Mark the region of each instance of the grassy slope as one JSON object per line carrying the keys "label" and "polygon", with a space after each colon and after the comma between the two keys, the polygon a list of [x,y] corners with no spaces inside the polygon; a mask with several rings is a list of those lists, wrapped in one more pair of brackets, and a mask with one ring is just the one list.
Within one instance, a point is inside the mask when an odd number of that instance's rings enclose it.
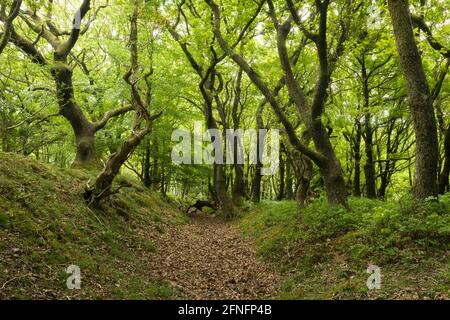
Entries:
{"label": "grassy slope", "polygon": [[[121,177],[122,182],[127,180],[126,186],[116,198],[129,215],[128,221],[112,209],[107,212],[94,212],[87,208],[81,197],[83,188],[94,173],[71,169],[62,170],[13,154],[0,153],[0,298],[60,298],[92,298],[96,299],[121,298],[166,298],[172,295],[170,286],[153,279],[147,268],[150,254],[157,250],[154,241],[164,229],[184,222],[177,210],[131,181]],[[81,268],[82,290],[67,290],[66,285],[66,268],[73,263]]]}
{"label": "grassy slope", "polygon": [[[329,208],[324,200],[317,200],[299,215],[294,202],[264,202],[242,218],[238,225],[244,234],[254,239],[260,255],[279,266],[283,274],[282,294],[279,298],[290,299],[450,299],[450,195],[443,197],[440,204],[431,202],[423,206],[418,206],[406,201],[398,203],[386,203],[362,199],[350,199],[350,206],[353,211],[348,212],[343,208]],[[371,263],[381,267],[382,281],[381,290],[368,290],[366,283],[369,276],[366,269]]]}
{"label": "grassy slope", "polygon": [[[151,254],[158,249],[154,244],[165,229],[185,222],[177,210],[128,179],[121,177],[118,183],[127,182],[117,198],[129,216],[128,221],[111,209],[107,212],[93,212],[87,208],[81,198],[82,189],[94,173],[71,169],[62,170],[13,154],[0,153],[0,298],[171,298],[173,294],[169,285],[154,279],[148,268]],[[409,203],[386,203],[353,198],[350,203],[353,212],[347,212],[343,209],[329,208],[321,201],[316,201],[299,216],[293,202],[264,202],[239,222],[239,226],[244,233],[255,240],[261,256],[279,266],[283,273],[283,292],[280,298],[449,298],[450,276],[449,258],[450,238],[450,196],[442,198],[442,204],[431,203],[425,207],[415,207]],[[382,267],[382,290],[369,292],[365,284],[367,278],[366,267],[372,263]],[[82,274],[82,290],[66,290],[66,268],[72,264],[80,266]]]}

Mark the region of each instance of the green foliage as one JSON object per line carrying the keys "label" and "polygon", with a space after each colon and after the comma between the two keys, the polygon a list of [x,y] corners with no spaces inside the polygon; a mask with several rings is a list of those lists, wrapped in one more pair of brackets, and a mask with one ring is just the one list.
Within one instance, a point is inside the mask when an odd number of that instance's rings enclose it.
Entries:
{"label": "green foliage", "polygon": [[[99,172],[68,169],[61,171],[40,162],[69,168],[74,158],[76,144],[72,127],[60,114],[56,87],[51,74],[53,56],[50,33],[59,30],[58,41],[65,41],[77,5],[68,1],[25,0],[21,14],[14,22],[15,31],[30,42],[50,63],[42,67],[11,42],[0,55],[0,150],[12,153],[0,154],[0,250],[7,252],[8,268],[21,267],[26,271],[47,268],[39,259],[44,254],[50,267],[76,259],[85,269],[94,270],[102,263],[114,266],[112,271],[97,269],[99,276],[118,282],[123,275],[118,261],[128,264],[140,258],[126,247],[132,242],[147,254],[157,250],[156,244],[139,230],[139,225],[148,224],[158,233],[164,233],[167,226],[185,222],[165,200],[179,204],[211,196],[213,169],[210,165],[173,165],[170,155],[174,144],[170,137],[175,129],[192,130],[194,121],[205,121],[205,100],[199,88],[201,79],[185,55],[187,50],[205,74],[213,57],[221,57],[223,53],[212,30],[210,9],[204,0],[139,2],[138,57],[141,75],[148,74],[147,84],[142,77],[136,84],[140,90],[150,93],[145,99],[152,114],[162,110],[164,114],[154,123],[153,130],[129,158],[116,182],[128,191],[114,196],[115,203],[131,217],[126,223],[114,212],[90,212],[80,199],[86,182],[93,179]],[[307,292],[295,284],[314,271],[317,265],[343,255],[343,260],[359,265],[372,261],[389,264],[399,261],[409,266],[431,253],[448,249],[450,228],[450,194],[418,203],[408,198],[414,179],[415,135],[408,104],[405,81],[400,70],[397,52],[385,1],[335,1],[329,2],[327,35],[330,63],[330,83],[327,88],[324,112],[320,116],[341,167],[349,191],[359,184],[355,195],[363,194],[370,151],[375,169],[377,196],[388,201],[349,198],[349,207],[330,207],[324,196],[323,178],[316,165],[312,171],[309,205],[299,213],[294,202],[263,202],[244,217],[240,225],[246,234],[255,238],[261,255],[270,260],[286,262],[283,268],[288,269],[300,263],[304,273],[283,283],[287,298]],[[118,0],[102,8],[103,1],[91,1],[92,7],[83,22],[94,19],[79,38],[66,62],[73,71],[74,100],[88,120],[95,123],[108,112],[129,104],[132,100],[130,87],[122,78],[130,70],[129,31],[133,4],[129,1]],[[222,31],[227,42],[234,44],[243,28],[249,28],[233,49],[248,61],[251,67],[272,90],[283,75],[277,44],[277,34],[266,3],[258,16],[253,18],[257,3],[243,0],[221,1]],[[237,91],[242,91],[238,105],[241,129],[256,128],[255,114],[263,96],[244,72],[240,90],[234,87],[239,67],[228,57],[223,56],[211,72],[211,84],[217,93],[213,100],[212,114],[221,130],[234,126],[232,107]],[[319,18],[314,1],[297,2],[304,28],[290,28],[286,43],[289,56],[299,49],[299,60],[291,66],[306,101],[314,101],[320,66],[315,42],[305,38],[306,30],[317,33]],[[422,14],[435,39],[449,49],[449,10],[446,1],[429,2],[410,1],[411,12]],[[113,119],[94,136],[97,156],[104,160],[118,149],[133,126],[134,115],[130,113]],[[432,47],[422,31],[417,30],[417,42],[430,88],[438,89],[440,75],[447,73],[447,59]],[[145,290],[140,273],[128,282],[96,295],[140,298],[171,295],[166,283],[145,284],[151,290]],[[442,168],[444,160],[444,133],[448,126],[450,82],[444,77],[440,92],[434,101],[439,126]],[[276,98],[299,138],[305,137],[305,116],[300,115],[287,88],[282,87]],[[332,295],[353,290],[367,294],[354,283],[362,275],[342,269],[336,278],[354,277],[326,293]],[[262,177],[263,198],[274,199],[282,181],[276,177]],[[268,104],[261,112],[265,128],[284,128]],[[284,0],[274,0],[273,4],[280,25],[291,15]],[[292,163],[298,158],[281,129],[285,151],[281,157]],[[11,243],[28,249],[14,265]],[[289,174],[292,192],[302,169],[292,166]],[[247,194],[255,167],[245,165]],[[234,178],[233,167],[226,167],[226,176],[229,192]],[[34,284],[32,275],[15,281],[16,286]],[[168,31],[169,24],[180,34],[179,44]],[[7,269],[0,260],[0,279]],[[26,298],[25,294],[15,289],[14,297]],[[149,194],[147,188],[158,191],[161,197]],[[2,0],[0,4],[10,6],[12,0]],[[55,279],[48,279],[48,287],[53,288]],[[365,141],[369,132],[373,134],[371,141]],[[345,37],[341,48],[337,43]],[[5,28],[0,23],[0,35]]]}
{"label": "green foliage", "polygon": [[240,227],[245,235],[255,237],[259,249],[259,253],[263,256],[275,260],[283,254],[283,250],[290,242],[294,241],[300,237],[298,226],[298,216],[295,207],[295,202],[278,202],[264,201],[253,211],[257,214],[246,214],[240,222]]}
{"label": "green foliage", "polygon": [[350,198],[349,203],[350,211],[342,207],[330,207],[324,199],[317,199],[301,213],[306,228],[304,236],[305,240],[311,241],[322,240],[326,238],[337,238],[348,233],[357,232],[360,238],[363,234],[368,243],[374,244],[375,239],[386,243],[382,244],[380,248],[386,246],[393,246],[411,241],[418,245],[430,245],[445,246],[450,235],[450,221],[449,194],[436,199],[429,199],[425,202],[418,202],[408,199],[403,199],[398,202],[385,202],[360,198]]}
{"label": "green foliage", "polygon": [[[105,211],[97,211],[88,208],[81,197],[83,185],[94,176],[95,172],[71,169],[62,170],[24,157],[12,154],[0,153],[0,254],[0,284],[8,283],[0,293],[0,297],[24,299],[41,297],[42,293],[56,297],[91,298],[101,299],[110,298],[144,299],[155,298],[169,298],[173,292],[167,284],[149,280],[146,267],[151,260],[151,254],[158,249],[153,237],[165,228],[184,223],[186,218],[178,213],[177,209],[166,203],[158,196],[141,187],[137,181],[125,176],[120,176],[116,183],[125,186],[120,193],[114,196],[115,206],[121,208],[120,213],[111,207]],[[83,290],[76,292],[67,290],[65,283],[67,276],[64,269],[73,263],[81,268]],[[16,275],[21,275],[20,279],[15,280]],[[123,211],[128,215],[123,217]]]}
{"label": "green foliage", "polygon": [[[450,247],[450,194],[446,194],[438,199],[429,199],[425,202],[419,203],[406,198],[396,202],[385,202],[360,198],[350,198],[349,203],[350,210],[340,207],[330,207],[324,198],[315,200],[305,209],[298,211],[295,202],[264,202],[244,217],[238,225],[243,233],[254,240],[260,255],[276,264],[285,274],[285,285],[280,297],[290,299],[302,297],[322,297],[327,298],[339,296],[367,298],[369,294],[365,285],[365,268],[372,263],[379,265],[384,270],[383,276],[391,281],[386,290],[379,293],[379,297],[390,297],[399,290],[403,290],[404,282],[409,281],[409,286],[416,286],[419,291],[426,287],[434,295],[447,294],[449,287],[436,285],[437,279],[445,278],[448,262],[448,251]],[[418,280],[417,276],[422,273],[427,276]],[[333,288],[329,288],[329,282],[333,282]]]}

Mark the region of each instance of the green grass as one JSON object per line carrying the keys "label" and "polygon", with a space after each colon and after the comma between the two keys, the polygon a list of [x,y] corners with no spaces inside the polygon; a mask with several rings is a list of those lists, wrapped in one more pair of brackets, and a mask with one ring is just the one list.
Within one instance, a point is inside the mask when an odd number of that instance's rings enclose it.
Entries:
{"label": "green grass", "polygon": [[[386,203],[382,201],[352,198],[349,202],[350,212],[341,207],[329,207],[324,199],[317,200],[299,213],[294,202],[263,202],[248,214],[244,216],[238,224],[244,235],[251,237],[254,241],[260,256],[273,263],[282,271],[283,277],[281,298],[286,299],[426,299],[449,298],[450,278],[449,250],[450,246],[450,195],[444,195],[438,200],[430,199],[420,204],[407,200]],[[366,282],[369,275],[366,271],[369,264],[375,264],[381,268],[382,276],[382,290],[368,290]]]}
{"label": "green grass", "polygon": [[[60,169],[14,154],[0,153],[0,299],[27,299],[31,298],[44,299],[54,298],[63,299],[81,298],[108,299],[154,299],[170,297],[173,293],[168,285],[152,278],[147,267],[154,251],[158,250],[154,240],[165,228],[184,223],[185,219],[176,208],[172,207],[160,198],[142,188],[132,179],[122,176],[116,182],[127,184],[115,198],[116,202],[129,215],[127,220],[111,208],[105,211],[95,211],[87,207],[82,199],[83,189],[88,181],[95,177],[96,172],[71,169]],[[81,267],[82,290],[67,290],[66,285],[66,268],[73,264]]]}
{"label": "green grass", "polygon": [[[114,200],[129,216],[125,219],[111,208],[105,211],[94,211],[86,207],[81,196],[86,183],[95,177],[96,172],[71,169],[58,169],[18,155],[0,153],[0,299],[72,299],[76,298],[113,299],[164,299],[176,296],[169,284],[152,277],[149,265],[153,253],[158,250],[155,239],[168,228],[185,223],[185,219],[177,210],[158,196],[147,191],[129,177],[122,176],[115,182],[125,186]],[[398,202],[385,202],[362,199],[349,199],[350,211],[339,207],[329,207],[324,199],[319,199],[299,213],[294,202],[264,202],[250,209],[237,223],[244,234],[254,240],[259,255],[277,266],[282,272],[282,291],[279,298],[288,299],[320,298],[324,299],[429,298],[449,298],[450,276],[449,254],[450,244],[450,194],[418,204],[406,199]],[[369,291],[366,286],[367,275],[366,270],[369,264],[376,264],[382,269],[382,290]],[[73,263],[81,268],[82,290],[67,290],[66,285],[66,268]]]}

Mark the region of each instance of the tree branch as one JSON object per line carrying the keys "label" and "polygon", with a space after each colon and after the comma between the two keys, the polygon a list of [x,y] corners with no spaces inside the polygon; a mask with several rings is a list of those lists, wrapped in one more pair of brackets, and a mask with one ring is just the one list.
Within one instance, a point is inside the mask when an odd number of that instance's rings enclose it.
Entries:
{"label": "tree branch", "polygon": [[289,57],[288,51],[286,45],[287,37],[291,29],[291,25],[290,20],[286,21],[283,25],[279,25],[276,16],[275,10],[272,1],[268,0],[269,8],[269,15],[270,15],[277,32],[277,45],[280,62],[283,70],[285,74],[285,82],[291,97],[296,105],[298,110],[302,117],[304,122],[310,122],[311,120],[308,114],[309,114],[307,103],[305,95],[301,89],[295,77]]}
{"label": "tree branch", "polygon": [[114,118],[129,112],[130,111],[134,110],[133,106],[128,106],[110,111],[104,114],[102,118],[97,122],[93,123],[94,129],[95,133],[96,132],[104,128],[110,119]]}
{"label": "tree branch", "polygon": [[314,98],[312,104],[312,120],[314,121],[321,117],[323,113],[324,106],[328,87],[330,79],[329,68],[328,54],[327,35],[327,17],[328,5],[329,1],[325,0],[322,3],[320,0],[316,0],[316,4],[320,15],[319,20],[319,32],[318,39],[316,42],[317,51],[319,60],[320,68],[319,75],[316,86],[316,90]]}
{"label": "tree branch", "polygon": [[296,135],[295,130],[289,120],[272,94],[267,85],[242,56],[236,53],[228,44],[223,37],[221,30],[221,20],[219,8],[215,2],[211,0],[205,0],[212,10],[214,15],[214,32],[218,42],[224,52],[244,70],[248,76],[265,97],[280,121],[284,126],[291,144],[300,152],[306,155],[321,168],[326,161],[326,157],[320,153],[309,148],[300,141]]}
{"label": "tree branch", "polygon": [[304,34],[306,37],[314,42],[318,41],[318,34],[312,32],[306,29],[306,28],[303,23],[302,23],[294,4],[291,0],[286,0],[287,5],[292,17],[294,21]]}
{"label": "tree branch", "polygon": [[37,49],[33,43],[17,34],[13,27],[11,31],[10,41],[13,43],[31,58],[33,62],[34,62],[42,66],[44,66],[48,64],[47,60],[44,57]]}
{"label": "tree branch", "polygon": [[29,10],[25,10],[20,14],[20,18],[27,24],[29,28],[35,32],[38,36],[38,39],[33,43],[37,43],[41,37],[45,39],[53,48],[55,51],[60,44],[60,42],[58,38],[58,34],[56,34],[50,30],[46,29],[43,20],[38,16],[37,16],[35,12]]}
{"label": "tree branch", "polygon": [[[3,33],[4,34],[0,34],[0,54],[2,53],[6,46],[8,42],[11,35],[12,28],[12,24],[15,18],[18,16],[21,4],[22,4],[22,0],[14,0],[12,4],[12,8],[9,14],[4,20],[5,29]],[[0,19],[3,21],[3,18]]]}
{"label": "tree branch", "polygon": [[445,58],[450,59],[450,50],[443,45],[438,41],[436,39],[433,35],[431,30],[424,20],[424,18],[411,14],[411,19],[413,24],[417,26],[418,28],[424,32],[431,47],[440,52]]}
{"label": "tree branch", "polygon": [[69,39],[65,42],[59,45],[55,53],[55,60],[60,61],[64,61],[67,57],[75,45],[78,40],[80,34],[80,30],[81,26],[80,25],[82,20],[90,9],[91,9],[90,4],[91,0],[84,0],[79,9],[75,15],[73,22],[73,27]]}

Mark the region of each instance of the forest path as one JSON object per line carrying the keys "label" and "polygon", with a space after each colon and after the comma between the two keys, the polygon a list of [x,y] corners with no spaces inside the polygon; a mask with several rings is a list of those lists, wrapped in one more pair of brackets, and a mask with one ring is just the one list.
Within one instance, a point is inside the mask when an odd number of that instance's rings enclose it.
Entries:
{"label": "forest path", "polygon": [[168,281],[178,293],[176,298],[193,299],[260,299],[273,297],[277,294],[279,286],[279,277],[270,266],[261,261],[257,256],[251,245],[230,223],[226,223],[214,217],[200,216],[191,219],[191,223],[175,228],[168,228],[158,241],[157,245],[158,249],[152,260],[152,273],[158,278]]}

